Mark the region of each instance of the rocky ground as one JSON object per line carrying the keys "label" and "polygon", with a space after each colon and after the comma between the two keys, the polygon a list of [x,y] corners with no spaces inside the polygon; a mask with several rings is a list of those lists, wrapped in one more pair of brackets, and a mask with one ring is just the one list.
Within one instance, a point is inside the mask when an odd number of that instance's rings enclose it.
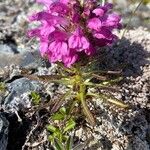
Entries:
{"label": "rocky ground", "polygon": [[129,17],[129,16],[133,15],[132,20],[130,23],[130,28],[142,26],[144,26],[150,29],[150,19],[149,15],[150,9],[150,1],[148,0],[144,0],[142,1],[146,4],[144,6],[143,3],[142,3],[135,13],[134,11],[141,1],[140,0],[136,1],[138,0],[123,0],[125,1],[117,0],[109,0],[107,1],[112,2],[116,4],[115,6],[115,10],[117,10],[123,18],[123,23],[126,24],[128,23]]}
{"label": "rocky ground", "polygon": [[[26,32],[28,24],[26,20],[27,14],[37,8],[37,4],[33,6],[33,1],[5,0],[7,1],[0,1],[0,82],[2,82],[0,85],[0,150],[23,150],[27,149],[38,150],[46,150],[50,149],[47,140],[47,133],[44,127],[47,123],[47,114],[46,110],[41,110],[33,113],[32,103],[30,95],[31,91],[39,92],[43,100],[48,100],[64,91],[66,88],[60,85],[47,84],[25,78],[20,75],[22,68],[30,69],[33,74],[45,75],[46,74],[55,74],[57,67],[49,64],[40,58],[38,51],[38,45],[36,40],[29,41],[26,37]],[[123,71],[124,80],[119,84],[119,93],[112,93],[118,98],[131,105],[129,110],[120,109],[114,106],[104,103],[100,100],[93,99],[96,112],[95,113],[98,125],[94,128],[93,133],[94,139],[90,142],[89,146],[84,149],[89,150],[149,150],[150,148],[150,43],[149,28],[148,24],[143,24],[143,20],[138,22],[136,28],[130,30],[115,44],[110,48],[102,50],[101,52],[106,57],[96,67],[103,69],[115,70],[122,69]],[[81,141],[85,141],[85,133],[80,129],[75,134]],[[149,10],[149,6],[144,6],[143,4],[141,12],[146,14]],[[145,19],[149,18],[145,14]],[[145,27],[137,27],[142,25]],[[122,33],[118,33],[119,37]]]}

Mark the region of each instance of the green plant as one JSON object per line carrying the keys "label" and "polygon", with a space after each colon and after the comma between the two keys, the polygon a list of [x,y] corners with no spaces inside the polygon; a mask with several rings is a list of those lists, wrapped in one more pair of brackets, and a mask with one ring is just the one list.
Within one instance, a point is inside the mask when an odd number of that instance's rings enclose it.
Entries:
{"label": "green plant", "polygon": [[73,142],[72,141],[72,137],[70,137],[72,136],[68,137],[68,139],[67,139],[65,144],[61,144],[63,143],[61,142],[56,138],[54,140],[54,148],[57,150],[73,150],[72,144]]}
{"label": "green plant", "polygon": [[[74,109],[75,104],[79,104],[77,105],[82,108],[82,113],[87,117],[87,121],[93,126],[95,126],[95,120],[91,112],[88,107],[87,100],[87,98],[91,98],[94,97],[99,98],[104,101],[107,102],[117,105],[120,107],[127,108],[128,106],[129,105],[123,103],[122,101],[115,99],[112,95],[100,92],[99,94],[91,93],[88,92],[88,89],[92,87],[97,88],[101,90],[111,90],[111,86],[121,81],[123,77],[120,77],[120,72],[118,71],[111,71],[93,70],[93,67],[88,67],[92,65],[92,61],[86,65],[78,64],[71,68],[65,68],[62,64],[58,64],[58,69],[60,74],[55,76],[47,75],[42,76],[26,75],[25,76],[31,79],[37,80],[41,80],[47,82],[52,82],[60,84],[65,84],[68,89],[68,90],[54,106],[52,109],[57,115],[57,111],[61,106],[64,102],[69,103],[70,107],[69,109],[70,111],[70,115]],[[32,95],[34,103],[38,104],[40,100],[40,97],[34,92],[32,92]],[[96,84],[94,81],[96,78]],[[59,114],[61,117],[63,116]]]}
{"label": "green plant", "polygon": [[[119,100],[115,98],[110,94],[107,94],[107,92],[103,92],[103,90],[109,91],[110,90],[115,90],[112,86],[119,82],[123,79],[120,75],[120,71],[111,71],[97,70],[93,67],[96,61],[91,61],[85,65],[81,64],[77,64],[70,68],[66,68],[60,63],[58,63],[58,73],[60,74],[54,75],[46,75],[42,76],[28,75],[24,75],[27,77],[34,80],[40,80],[46,82],[52,82],[65,85],[68,91],[59,98],[54,104],[51,109],[51,113],[54,113],[50,118],[50,123],[47,127],[47,129],[50,133],[49,140],[53,146],[57,150],[61,150],[66,149],[72,130],[75,130],[76,126],[76,120],[80,117],[85,118],[82,116],[85,116],[87,122],[92,126],[96,125],[95,119],[92,113],[89,108],[88,103],[94,97],[108,103],[117,105],[118,107],[128,108],[128,105]],[[40,95],[35,92],[31,92],[33,102],[38,105],[41,100]],[[95,89],[99,89],[99,93],[90,92],[89,89],[94,87]],[[86,58],[84,61],[86,62]]]}
{"label": "green plant", "polygon": [[54,125],[49,125],[48,124],[47,129],[50,133],[49,138],[48,138],[56,150],[71,150],[72,140],[71,136],[69,136],[69,132],[74,129],[75,125],[76,125],[75,121],[73,117],[67,114],[67,111],[65,107],[62,107],[58,112],[53,114],[51,117],[52,120]]}
{"label": "green plant", "polygon": [[34,105],[39,105],[40,101],[41,101],[41,97],[40,96],[37,92],[33,91],[31,93],[31,98]]}
{"label": "green plant", "polygon": [[[64,66],[61,72],[61,74],[62,78],[58,80],[53,81],[56,82],[64,84],[69,88],[72,93],[71,94],[73,98],[71,101],[72,101],[72,106],[71,104],[72,108],[75,102],[76,103],[82,108],[83,112],[87,118],[88,122],[93,126],[95,126],[95,120],[93,116],[88,107],[88,105],[86,100],[90,95],[91,99],[93,97],[99,98],[102,100],[107,101],[109,102],[125,108],[129,106],[128,105],[116,99],[110,95],[109,95],[102,93],[97,94],[91,93],[88,92],[88,89],[92,87],[103,89],[106,89],[110,87],[114,84],[122,80],[122,77],[116,77],[111,79],[110,77],[107,78],[108,74],[110,76],[114,76],[114,74],[119,74],[119,72],[107,71],[100,71],[90,70],[86,69],[86,67],[80,67],[83,65],[79,64],[74,67],[65,69]],[[98,83],[93,82],[94,79],[99,80]],[[59,70],[61,69],[61,65],[59,63],[60,67]],[[88,64],[87,66],[88,69]]]}
{"label": "green plant", "polygon": [[[42,0],[40,2],[46,5],[46,9],[38,13],[32,15],[29,19],[31,21],[37,21],[42,22],[40,26],[34,29],[31,29],[28,33],[28,37],[36,37],[40,38],[40,50],[42,57],[47,58],[51,62],[58,64],[58,71],[56,75],[46,75],[42,76],[28,75],[23,75],[33,80],[41,80],[45,82],[51,82],[64,85],[66,86],[66,93],[61,95],[60,99],[54,103],[50,111],[52,115],[50,119],[50,125],[47,126],[47,130],[50,132],[49,139],[52,145],[58,150],[69,149],[71,141],[70,134],[75,129],[76,125],[75,120],[82,117],[84,121],[92,126],[96,126],[96,122],[94,116],[89,107],[89,102],[95,97],[107,102],[117,105],[124,108],[128,108],[128,105],[116,99],[108,92],[112,87],[112,85],[122,80],[118,71],[104,71],[95,69],[94,63],[97,57],[92,55],[97,53],[100,47],[112,44],[116,38],[113,32],[113,29],[119,29],[121,25],[120,21],[121,19],[119,15],[112,13],[108,10],[112,9],[112,4],[105,3],[105,0],[97,1],[74,0],[72,1],[65,0],[57,2],[50,2]],[[31,93],[33,101],[38,106],[41,97],[34,92]],[[91,87],[100,90],[100,93],[89,92]],[[107,90],[107,93],[102,91]],[[99,60],[104,58],[101,57]],[[106,19],[99,19],[104,18]]]}

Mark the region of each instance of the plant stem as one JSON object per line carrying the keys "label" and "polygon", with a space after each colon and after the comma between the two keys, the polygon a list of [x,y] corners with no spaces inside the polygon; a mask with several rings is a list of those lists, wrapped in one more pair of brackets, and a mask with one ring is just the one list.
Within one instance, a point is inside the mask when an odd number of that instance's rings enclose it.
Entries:
{"label": "plant stem", "polygon": [[78,87],[76,93],[77,91],[77,97],[81,103],[81,105],[83,109],[83,111],[85,115],[86,116],[89,123],[93,126],[95,126],[96,122],[95,124],[95,120],[86,103],[86,98],[85,100],[86,96],[86,87],[87,87],[84,82],[85,82],[84,79],[83,75],[80,69],[80,65],[78,63],[76,66],[76,80],[75,80],[77,87]]}
{"label": "plant stem", "polygon": [[132,19],[135,14],[135,13],[138,9],[142,3],[144,1],[142,0],[141,0],[135,9],[130,16],[126,26],[122,34],[121,39],[123,38],[125,34],[128,29],[129,25],[130,24]]}

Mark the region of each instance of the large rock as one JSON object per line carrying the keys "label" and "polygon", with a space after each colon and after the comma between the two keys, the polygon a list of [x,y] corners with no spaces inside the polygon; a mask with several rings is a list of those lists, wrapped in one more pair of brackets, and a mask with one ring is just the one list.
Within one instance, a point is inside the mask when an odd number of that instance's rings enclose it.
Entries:
{"label": "large rock", "polygon": [[4,110],[9,112],[13,112],[23,109],[32,107],[31,106],[31,101],[29,97],[29,95],[31,91],[35,91],[40,92],[38,91],[42,90],[42,84],[40,84],[40,83],[36,81],[32,81],[28,79],[24,78],[20,78],[22,79],[18,79],[14,81],[8,85],[8,91],[10,92],[8,96],[5,99],[3,105]]}
{"label": "large rock", "polygon": [[44,63],[44,62],[41,58],[38,51],[33,51],[35,52],[28,52],[16,54],[15,55],[12,53],[1,53],[0,51],[0,68],[4,68],[5,66],[9,66],[13,64],[16,65],[23,67],[34,68],[36,68],[43,65]]}
{"label": "large rock", "polygon": [[8,138],[8,128],[9,124],[7,120],[2,114],[1,112],[0,114],[0,150],[6,150],[7,146]]}

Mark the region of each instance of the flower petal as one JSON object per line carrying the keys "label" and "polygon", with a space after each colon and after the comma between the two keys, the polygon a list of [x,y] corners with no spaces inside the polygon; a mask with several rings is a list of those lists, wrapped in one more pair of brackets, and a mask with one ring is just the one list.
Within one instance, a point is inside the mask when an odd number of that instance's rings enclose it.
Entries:
{"label": "flower petal", "polygon": [[88,21],[88,25],[87,26],[91,29],[98,31],[99,31],[100,27],[101,29],[102,24],[101,20],[98,18],[93,18]]}

